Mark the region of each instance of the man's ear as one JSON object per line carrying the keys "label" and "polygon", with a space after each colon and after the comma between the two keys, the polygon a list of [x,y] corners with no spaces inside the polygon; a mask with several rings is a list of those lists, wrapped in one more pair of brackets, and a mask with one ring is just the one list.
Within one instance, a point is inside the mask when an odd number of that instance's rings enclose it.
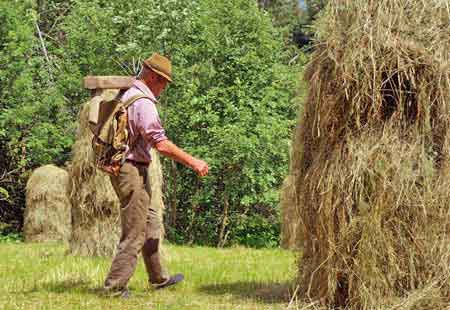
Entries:
{"label": "man's ear", "polygon": [[156,82],[157,82],[158,76],[159,75],[155,74],[152,70],[151,73],[149,75],[149,81],[153,83]]}

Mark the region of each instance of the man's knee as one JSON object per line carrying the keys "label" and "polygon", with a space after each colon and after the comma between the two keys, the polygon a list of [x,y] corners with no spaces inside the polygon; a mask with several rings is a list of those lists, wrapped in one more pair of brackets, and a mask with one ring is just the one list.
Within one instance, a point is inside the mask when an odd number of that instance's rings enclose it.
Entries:
{"label": "man's knee", "polygon": [[159,239],[149,238],[151,239],[147,239],[144,244],[143,249],[146,254],[150,255],[154,253],[158,252],[159,248]]}
{"label": "man's knee", "polygon": [[142,190],[141,193],[136,192],[136,195],[142,197],[138,197],[124,209],[121,210],[121,218],[122,234],[120,243],[118,247],[123,247],[123,251],[128,251],[133,253],[138,253],[142,247],[147,237],[146,224],[146,217],[147,209],[145,205],[147,199],[144,194],[144,196],[142,196]]}

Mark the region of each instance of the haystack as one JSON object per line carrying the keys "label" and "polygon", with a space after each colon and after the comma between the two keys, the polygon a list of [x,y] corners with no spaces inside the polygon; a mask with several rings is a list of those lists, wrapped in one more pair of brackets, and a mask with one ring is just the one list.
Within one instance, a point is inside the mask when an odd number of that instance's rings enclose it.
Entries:
{"label": "haystack", "polygon": [[[299,217],[297,206],[297,197],[295,179],[296,179],[294,166],[296,166],[298,160],[291,147],[290,158],[291,160],[289,169],[291,174],[286,177],[283,183],[280,193],[281,226],[281,246],[285,249],[295,250],[301,248],[301,241],[299,237],[298,231],[300,227],[298,219]],[[297,126],[296,132],[298,132],[300,127]]]}
{"label": "haystack", "polygon": [[[79,119],[79,126],[76,141],[73,148],[72,168],[70,172],[71,184],[69,194],[72,205],[72,223],[73,229],[70,241],[70,250],[72,254],[87,256],[112,256],[114,252],[120,236],[119,202],[110,182],[109,176],[95,168],[94,157],[91,146],[92,134],[88,128],[89,106],[89,100],[82,108]],[[152,152],[153,160],[151,170],[152,198],[153,207],[161,211],[161,218],[163,209],[162,192],[162,178],[161,167],[157,153]],[[102,95],[107,101],[117,95],[118,90],[104,90]]]}
{"label": "haystack", "polygon": [[70,210],[70,202],[67,195],[67,188],[69,184],[69,177],[67,171],[52,165],[46,165],[35,170],[30,177],[27,183],[26,190],[26,207],[24,217],[24,233],[26,242],[68,241],[71,229]]}
{"label": "haystack", "polygon": [[299,261],[298,285],[301,297],[330,306],[354,309],[444,309],[450,306],[450,74],[450,11],[448,1],[331,0],[318,24],[318,43],[305,76],[310,85],[309,95],[299,122],[300,128],[295,138],[294,151],[297,163],[292,165],[292,171],[299,226],[298,237],[302,242],[302,257]]}
{"label": "haystack", "polygon": [[294,176],[290,175],[285,178],[281,191],[280,198],[281,220],[281,246],[285,249],[297,249],[299,245],[297,230],[299,226],[298,217],[295,200],[296,198],[295,189],[295,185],[293,182],[293,177]]}

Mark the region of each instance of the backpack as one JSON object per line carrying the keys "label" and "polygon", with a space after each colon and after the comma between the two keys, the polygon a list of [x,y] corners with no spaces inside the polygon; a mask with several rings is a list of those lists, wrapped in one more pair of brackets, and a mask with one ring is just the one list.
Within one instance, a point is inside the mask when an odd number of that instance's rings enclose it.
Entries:
{"label": "backpack", "polygon": [[124,90],[106,89],[101,92],[101,94],[91,99],[89,110],[89,128],[93,134],[92,145],[96,167],[105,172],[111,175],[118,176],[120,169],[124,162],[127,154],[130,148],[129,143],[127,108],[136,101],[143,98],[152,99],[147,96],[143,95],[137,95],[132,97],[125,102],[121,102],[120,98]]}

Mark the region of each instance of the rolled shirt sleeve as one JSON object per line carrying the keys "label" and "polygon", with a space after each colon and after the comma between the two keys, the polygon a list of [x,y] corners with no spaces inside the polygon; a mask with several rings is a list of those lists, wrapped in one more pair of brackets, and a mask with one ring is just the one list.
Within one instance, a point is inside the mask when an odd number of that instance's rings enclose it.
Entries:
{"label": "rolled shirt sleeve", "polygon": [[164,140],[168,139],[166,136],[165,131],[161,123],[158,112],[155,105],[151,100],[147,99],[140,99],[135,102],[136,127],[140,134],[148,144],[149,143],[152,147],[156,144]]}

